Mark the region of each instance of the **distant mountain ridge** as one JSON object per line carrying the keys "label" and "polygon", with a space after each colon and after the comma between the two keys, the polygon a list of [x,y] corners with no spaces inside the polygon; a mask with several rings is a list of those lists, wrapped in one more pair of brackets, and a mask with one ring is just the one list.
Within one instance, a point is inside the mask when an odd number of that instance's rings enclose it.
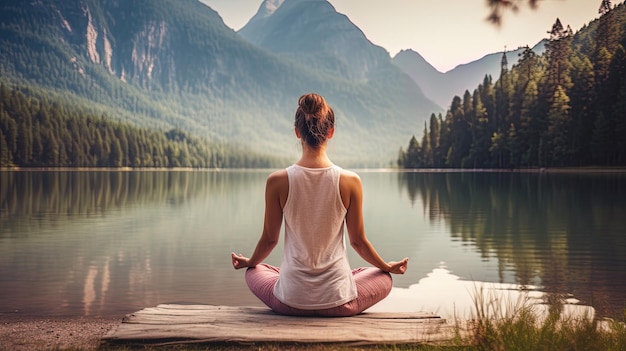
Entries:
{"label": "distant mountain ridge", "polygon": [[[465,90],[473,89],[482,82],[485,75],[491,75],[494,81],[500,76],[502,52],[489,54],[477,60],[457,66],[451,70],[444,73],[437,70],[417,52],[410,49],[401,51],[393,57],[393,63],[399,67],[415,81],[427,97],[446,109],[454,96],[462,96]],[[519,61],[519,56],[525,48],[518,49],[506,52],[509,69]],[[545,44],[546,40],[542,40],[531,48],[537,55],[541,55],[545,50]]]}

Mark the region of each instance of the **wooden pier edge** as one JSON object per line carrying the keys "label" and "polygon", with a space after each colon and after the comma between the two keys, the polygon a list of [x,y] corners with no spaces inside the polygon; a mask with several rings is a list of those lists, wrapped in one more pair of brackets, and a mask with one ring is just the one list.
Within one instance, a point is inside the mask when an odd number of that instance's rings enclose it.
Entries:
{"label": "wooden pier edge", "polygon": [[324,317],[293,317],[279,315],[264,307],[161,304],[155,307],[149,307],[126,316],[102,338],[102,344],[139,344],[146,345],[228,343],[276,343],[370,345],[425,344],[449,344],[462,331],[457,327],[431,312],[367,312],[351,317],[328,318]]}

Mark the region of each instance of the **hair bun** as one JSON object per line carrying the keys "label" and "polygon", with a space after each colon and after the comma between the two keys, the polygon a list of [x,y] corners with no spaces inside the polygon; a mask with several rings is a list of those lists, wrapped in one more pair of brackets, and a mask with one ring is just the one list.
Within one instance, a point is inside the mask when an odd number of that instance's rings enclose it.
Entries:
{"label": "hair bun", "polygon": [[330,129],[334,128],[334,114],[332,108],[328,106],[324,98],[320,95],[313,93],[301,95],[298,101],[299,106],[296,112],[295,126],[300,132],[303,138],[310,146],[317,147],[329,136]]}
{"label": "hair bun", "polygon": [[[320,96],[316,94],[307,94],[302,96],[299,100],[299,106],[302,111],[308,116],[307,120],[309,119],[309,115],[318,115],[325,105],[326,105],[324,99]],[[318,117],[320,116],[315,116]]]}

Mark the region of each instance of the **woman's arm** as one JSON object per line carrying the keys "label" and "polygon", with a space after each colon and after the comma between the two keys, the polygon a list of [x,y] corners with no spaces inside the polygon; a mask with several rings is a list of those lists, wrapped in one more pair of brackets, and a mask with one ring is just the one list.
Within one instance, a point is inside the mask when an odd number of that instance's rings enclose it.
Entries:
{"label": "woman's arm", "polygon": [[263,230],[254,252],[250,258],[248,258],[240,254],[231,253],[232,264],[235,269],[239,269],[249,267],[253,267],[262,262],[272,251],[277,244],[279,239],[283,215],[282,211],[287,197],[289,186],[286,170],[282,170],[273,173],[269,176],[266,183],[265,198],[265,213]]}
{"label": "woman's arm", "polygon": [[361,181],[357,174],[349,171],[343,171],[341,176],[340,185],[340,190],[344,204],[347,209],[346,222],[350,244],[363,259],[374,266],[386,272],[398,274],[404,274],[407,268],[409,258],[405,258],[398,262],[393,261],[387,262],[382,259],[365,235],[362,207],[362,186]]}

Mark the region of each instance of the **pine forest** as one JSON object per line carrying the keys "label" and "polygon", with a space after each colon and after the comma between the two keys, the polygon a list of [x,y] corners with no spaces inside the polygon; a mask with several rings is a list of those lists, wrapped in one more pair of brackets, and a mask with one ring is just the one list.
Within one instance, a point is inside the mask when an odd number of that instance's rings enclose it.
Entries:
{"label": "pine forest", "polygon": [[509,69],[505,52],[502,58],[501,75],[494,84],[491,76],[485,76],[484,81],[472,92],[466,90],[462,97],[455,96],[445,114],[432,114],[424,126],[422,135],[412,137],[406,149],[401,148],[397,162],[402,168],[449,168],[482,169],[486,168],[509,169],[555,167],[626,167],[626,7],[623,3],[613,8],[609,0],[603,0],[599,8],[600,17],[575,34],[557,18],[550,31],[545,54],[537,55],[528,47],[524,50],[518,63]]}
{"label": "pine forest", "polygon": [[177,129],[165,131],[137,127],[127,123],[114,121],[106,116],[94,116],[75,107],[68,107],[57,103],[37,99],[24,92],[7,88],[4,84],[0,84],[0,143],[0,167],[9,167],[17,165],[21,167],[106,167],[193,168],[265,168],[277,166],[278,160],[251,151],[208,142]]}

